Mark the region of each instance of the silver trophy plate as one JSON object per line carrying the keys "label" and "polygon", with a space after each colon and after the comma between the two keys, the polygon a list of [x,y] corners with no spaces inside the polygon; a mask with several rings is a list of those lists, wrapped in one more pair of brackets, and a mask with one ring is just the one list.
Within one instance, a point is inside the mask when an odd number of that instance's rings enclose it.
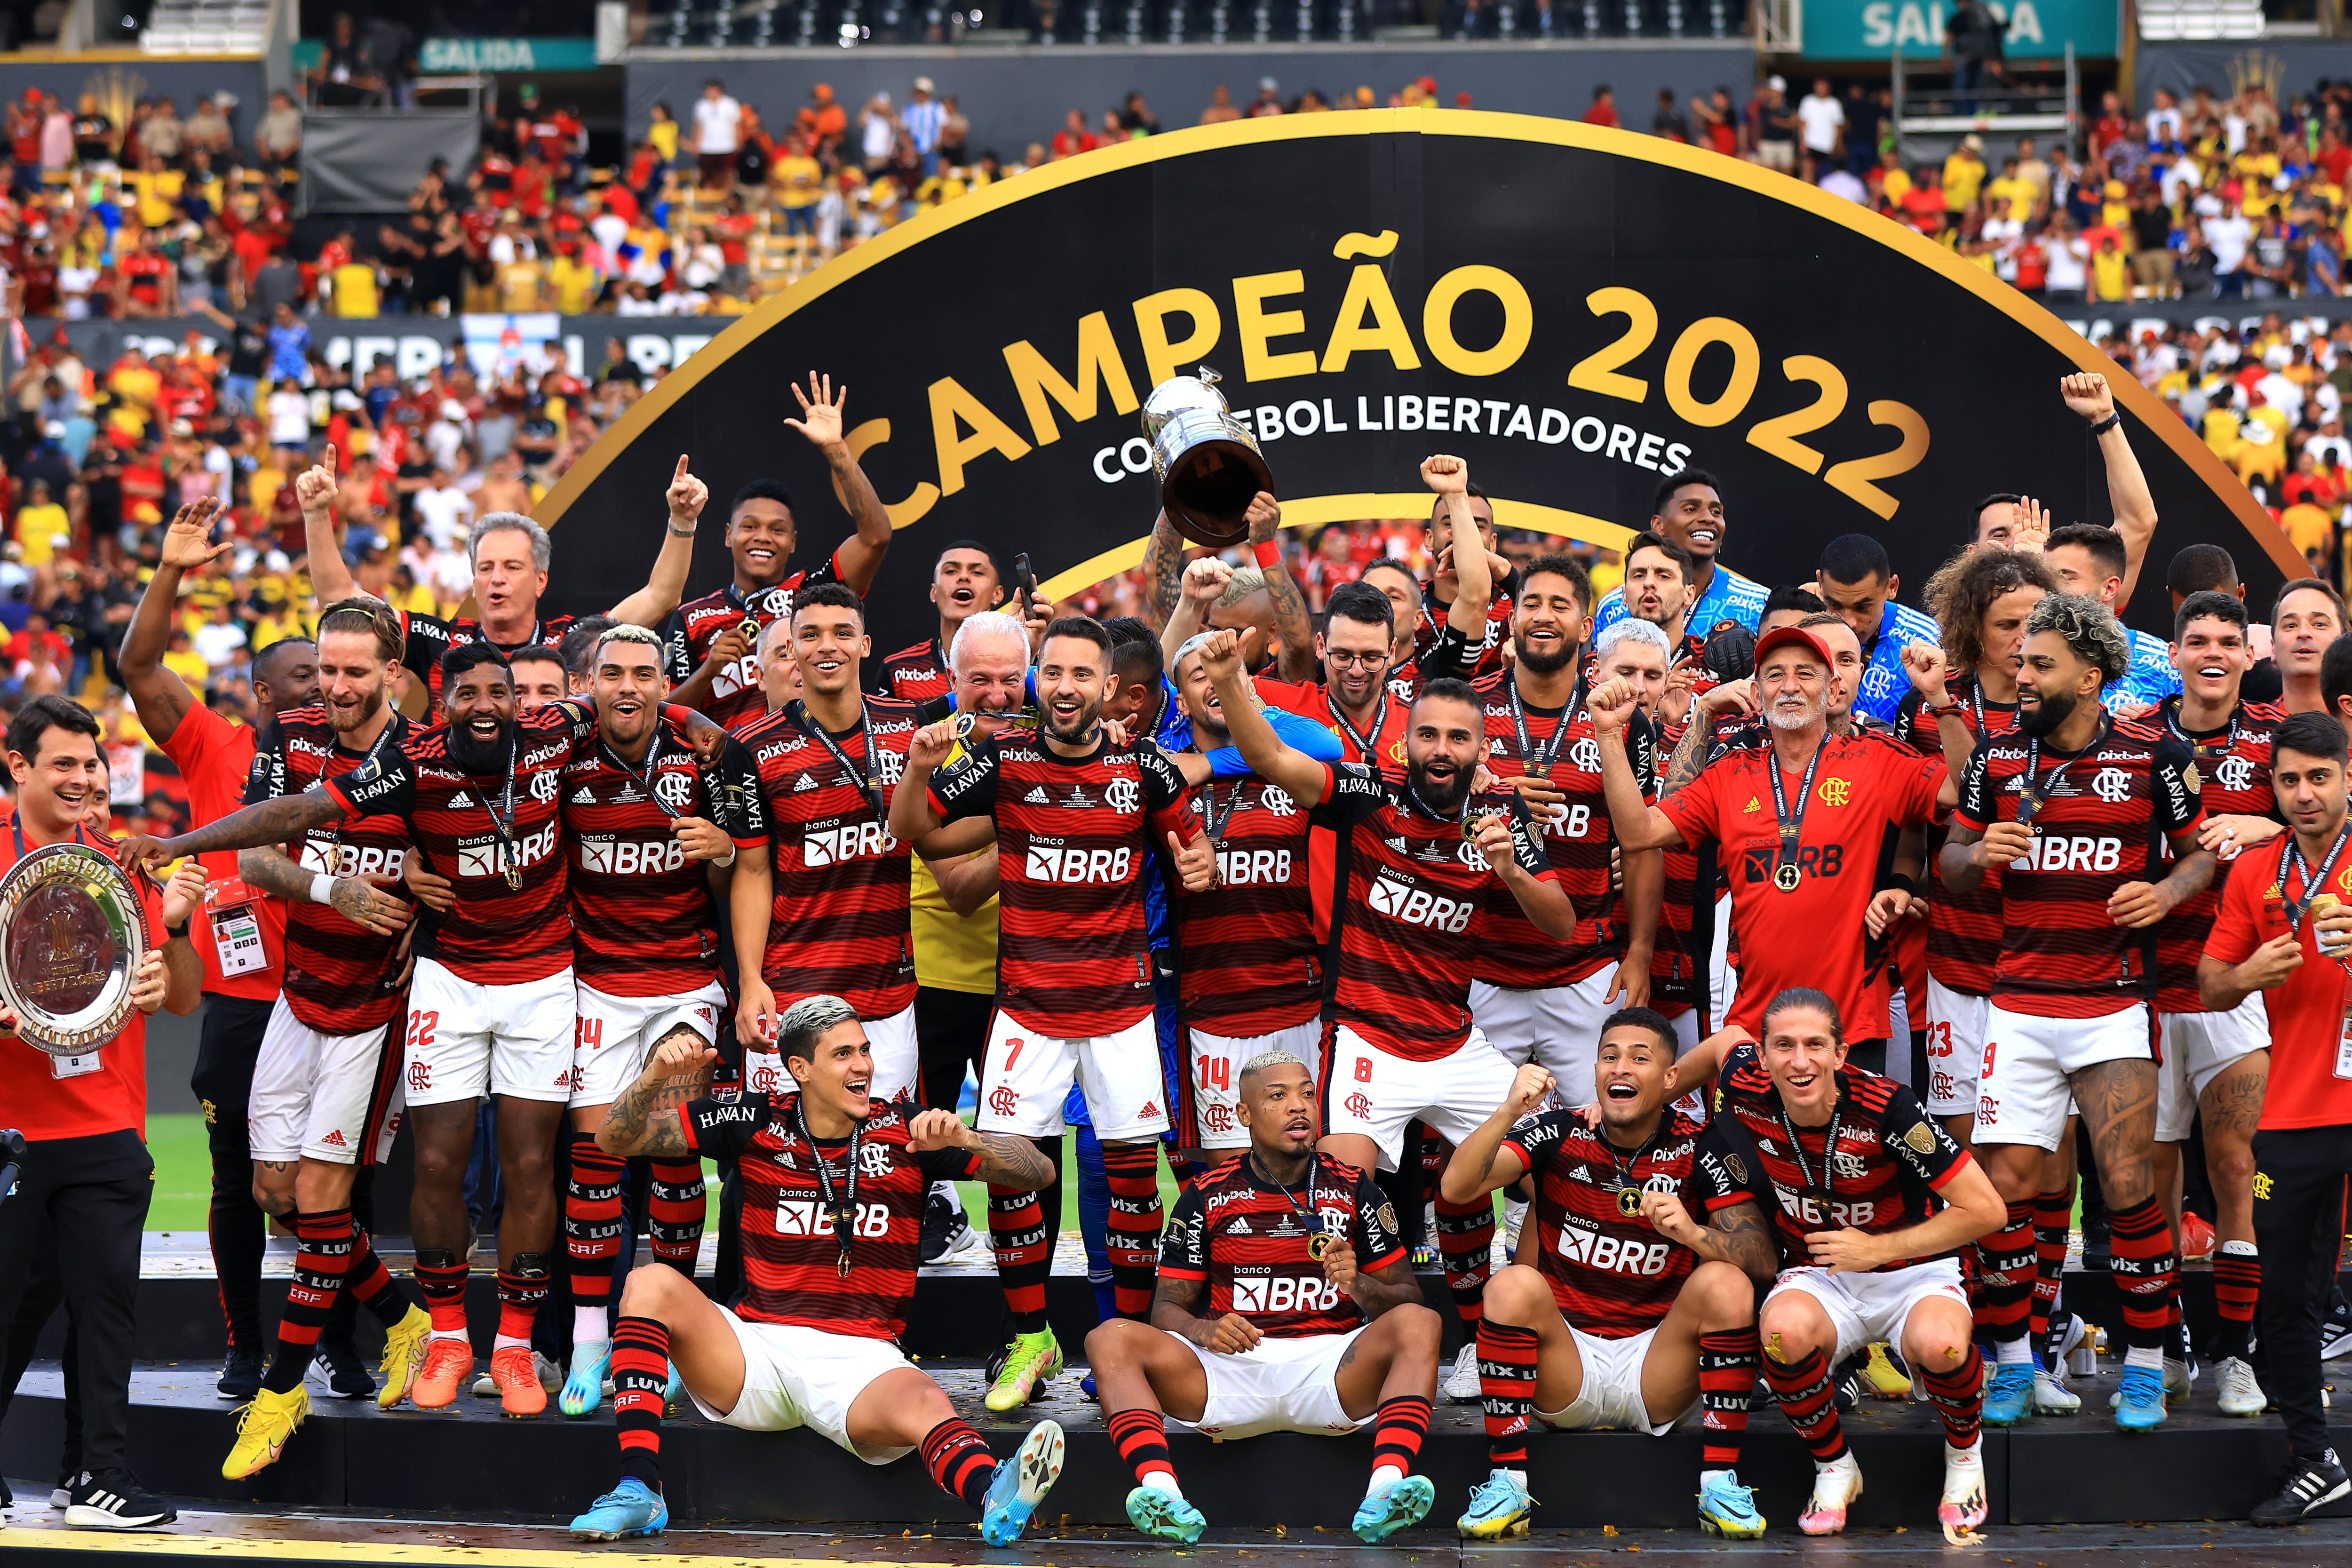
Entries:
{"label": "silver trophy plate", "polygon": [[0,999],[17,1015],[19,1034],[26,1041],[55,1056],[79,1055],[113,1039],[131,1010],[131,990],[138,965],[150,942],[143,899],[131,876],[100,850],[79,843],[46,846],[28,854],[0,880]]}

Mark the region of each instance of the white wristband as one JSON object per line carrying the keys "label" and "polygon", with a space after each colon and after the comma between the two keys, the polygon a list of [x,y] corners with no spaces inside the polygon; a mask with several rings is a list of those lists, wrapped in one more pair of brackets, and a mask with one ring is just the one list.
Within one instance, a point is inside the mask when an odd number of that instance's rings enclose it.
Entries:
{"label": "white wristband", "polygon": [[310,895],[311,901],[321,904],[331,903],[331,889],[336,879],[330,873],[317,873],[312,879]]}
{"label": "white wristband", "polygon": [[724,859],[715,860],[711,863],[718,868],[729,868],[734,864],[738,857],[737,847],[730,843],[728,854]]}

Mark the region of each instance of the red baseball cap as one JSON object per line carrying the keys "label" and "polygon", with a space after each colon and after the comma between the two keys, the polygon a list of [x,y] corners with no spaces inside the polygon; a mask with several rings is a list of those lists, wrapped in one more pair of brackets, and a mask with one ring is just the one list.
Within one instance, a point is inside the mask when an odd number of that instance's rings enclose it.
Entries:
{"label": "red baseball cap", "polygon": [[1820,663],[1825,670],[1834,670],[1834,661],[1824,645],[1813,632],[1799,626],[1784,626],[1767,632],[1757,642],[1754,658],[1755,668],[1760,669],[1767,656],[1780,648],[1791,646],[1799,647]]}

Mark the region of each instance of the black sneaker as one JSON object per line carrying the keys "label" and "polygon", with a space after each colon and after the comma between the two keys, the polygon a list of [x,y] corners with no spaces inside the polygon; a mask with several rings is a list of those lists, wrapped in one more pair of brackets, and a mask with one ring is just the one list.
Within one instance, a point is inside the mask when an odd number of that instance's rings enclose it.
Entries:
{"label": "black sneaker", "polygon": [[923,1264],[933,1264],[949,1249],[957,1222],[969,1223],[959,1205],[952,1204],[935,1186],[927,1194],[921,1227],[920,1259]]}
{"label": "black sneaker", "polygon": [[73,1484],[64,1522],[71,1529],[112,1530],[146,1529],[176,1521],[177,1510],[162,1500],[146,1493],[127,1469],[114,1469],[97,1475],[85,1471]]}
{"label": "black sneaker", "polygon": [[322,1375],[329,1388],[338,1396],[348,1399],[357,1399],[373,1396],[377,1386],[354,1343],[346,1339],[322,1339],[317,1344],[313,1360],[313,1370]]}
{"label": "black sneaker", "polygon": [[220,1398],[242,1403],[251,1400],[260,1392],[266,1364],[259,1351],[232,1345],[225,1360],[223,1372],[216,1386]]}
{"label": "black sneaker", "polygon": [[2316,1461],[2296,1460],[2279,1493],[2253,1510],[2249,1519],[2253,1525],[2277,1527],[2298,1523],[2310,1510],[2352,1493],[2352,1481],[2330,1448]]}
{"label": "black sneaker", "polygon": [[2321,1326],[2321,1359],[2326,1362],[2352,1352],[2352,1305],[2342,1294],[2332,1294],[2328,1312]]}

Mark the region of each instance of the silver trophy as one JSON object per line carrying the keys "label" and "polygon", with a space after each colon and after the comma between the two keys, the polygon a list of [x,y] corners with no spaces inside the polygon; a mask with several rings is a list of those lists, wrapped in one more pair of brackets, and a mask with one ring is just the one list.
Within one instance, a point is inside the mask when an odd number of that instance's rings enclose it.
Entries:
{"label": "silver trophy", "polygon": [[0,881],[0,1000],[17,1015],[20,1037],[50,1055],[75,1056],[104,1045],[118,1034],[131,1009],[131,991],[139,963],[150,945],[144,900],[131,876],[102,852],[87,845],[69,843],[43,847],[24,857]]}
{"label": "silver trophy", "polygon": [[1196,543],[1221,549],[1247,538],[1246,510],[1256,493],[1273,490],[1273,479],[1250,427],[1232,416],[1225,397],[1215,388],[1220,375],[1203,364],[1195,376],[1176,375],[1156,386],[1143,405],[1142,425],[1160,484],[1162,507],[1176,530]]}

